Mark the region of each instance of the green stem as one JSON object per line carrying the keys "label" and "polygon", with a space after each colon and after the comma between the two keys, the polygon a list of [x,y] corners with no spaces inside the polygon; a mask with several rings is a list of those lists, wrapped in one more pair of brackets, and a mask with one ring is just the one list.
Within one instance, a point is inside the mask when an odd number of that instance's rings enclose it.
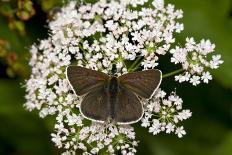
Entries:
{"label": "green stem", "polygon": [[165,78],[175,75],[184,71],[183,69],[179,69],[174,71],[163,75],[162,78]]}
{"label": "green stem", "polygon": [[137,68],[138,70],[138,68],[141,64],[141,62],[137,64],[134,68],[133,70],[132,68],[132,72],[136,70]]}
{"label": "green stem", "polygon": [[139,62],[144,58],[140,56],[136,58],[136,59],[130,67],[129,66],[128,72],[130,72],[136,70],[137,68],[140,64]]}
{"label": "green stem", "polygon": [[87,52],[80,43],[79,45],[79,49],[80,47],[81,51],[86,53]]}

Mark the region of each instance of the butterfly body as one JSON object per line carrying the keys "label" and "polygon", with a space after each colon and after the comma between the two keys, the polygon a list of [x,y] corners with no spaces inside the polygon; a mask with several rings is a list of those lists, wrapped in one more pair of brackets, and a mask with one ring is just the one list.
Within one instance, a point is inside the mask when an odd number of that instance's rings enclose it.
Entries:
{"label": "butterfly body", "polygon": [[108,102],[110,108],[109,109],[110,113],[109,117],[111,118],[109,119],[114,119],[115,117],[115,103],[116,105],[118,101],[117,97],[120,90],[117,78],[115,77],[111,77],[110,80],[108,87],[107,93],[108,92],[109,92],[108,95],[108,100],[109,104]]}
{"label": "butterfly body", "polygon": [[109,76],[101,72],[96,71],[77,66],[69,66],[66,70],[66,74],[67,78],[75,93],[83,98],[81,102],[80,109],[81,114],[88,119],[99,122],[105,122],[109,120],[113,120],[119,124],[130,124],[134,123],[138,121],[142,118],[143,114],[143,107],[140,101],[139,97],[142,98],[149,99],[158,87],[161,81],[161,72],[158,70],[150,70],[131,73],[127,74],[117,77],[113,76]]}

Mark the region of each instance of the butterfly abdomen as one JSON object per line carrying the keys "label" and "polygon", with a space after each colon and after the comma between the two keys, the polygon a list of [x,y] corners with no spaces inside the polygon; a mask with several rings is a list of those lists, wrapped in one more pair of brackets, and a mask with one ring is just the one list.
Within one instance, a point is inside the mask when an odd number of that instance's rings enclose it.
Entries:
{"label": "butterfly abdomen", "polygon": [[115,105],[117,101],[117,96],[119,91],[119,87],[117,78],[116,77],[112,77],[110,80],[108,89],[109,89],[108,93],[109,92],[108,100],[109,98],[109,106],[110,116],[108,116],[112,119],[116,118],[115,117]]}

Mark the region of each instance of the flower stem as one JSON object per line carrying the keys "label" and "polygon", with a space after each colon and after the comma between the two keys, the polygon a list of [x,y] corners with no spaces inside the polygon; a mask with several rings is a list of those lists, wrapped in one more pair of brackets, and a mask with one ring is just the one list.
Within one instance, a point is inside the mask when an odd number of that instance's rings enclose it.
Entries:
{"label": "flower stem", "polygon": [[128,72],[134,71],[135,70],[139,67],[140,63],[140,61],[144,58],[141,56],[137,57],[136,59],[130,67],[129,66]]}
{"label": "flower stem", "polygon": [[184,71],[183,69],[179,69],[174,71],[163,75],[162,78],[165,78],[175,75]]}
{"label": "flower stem", "polygon": [[79,45],[79,49],[80,47],[81,51],[87,53],[87,52],[80,43]]}

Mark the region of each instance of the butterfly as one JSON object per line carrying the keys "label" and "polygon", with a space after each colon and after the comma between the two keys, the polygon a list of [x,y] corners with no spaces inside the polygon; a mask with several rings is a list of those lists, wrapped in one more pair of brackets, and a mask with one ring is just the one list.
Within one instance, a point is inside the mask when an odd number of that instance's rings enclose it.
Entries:
{"label": "butterfly", "polygon": [[79,109],[81,114],[86,118],[90,120],[103,123],[112,120],[118,124],[130,124],[138,122],[142,118],[144,111],[141,99],[150,99],[155,92],[161,84],[162,76],[162,72],[157,69],[153,69],[141,71],[134,72],[125,74],[118,77],[114,76],[110,76],[102,72],[93,70],[78,66],[68,66],[66,69],[66,78],[68,79],[69,83],[76,95],[81,97],[82,99]]}

